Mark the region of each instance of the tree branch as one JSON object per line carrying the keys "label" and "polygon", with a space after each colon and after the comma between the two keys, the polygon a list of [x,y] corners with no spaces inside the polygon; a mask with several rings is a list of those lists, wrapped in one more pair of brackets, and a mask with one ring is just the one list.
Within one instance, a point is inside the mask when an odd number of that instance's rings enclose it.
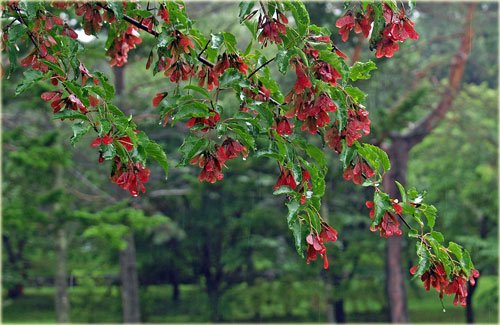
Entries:
{"label": "tree branch", "polygon": [[417,123],[414,127],[410,129],[408,133],[402,135],[409,143],[410,148],[423,140],[438,124],[444,117],[446,113],[452,105],[460,89],[466,63],[471,51],[473,33],[472,22],[476,4],[472,3],[467,6],[467,12],[465,24],[461,42],[459,49],[455,54],[452,60],[447,88],[443,94],[440,101],[433,111],[426,117]]}
{"label": "tree branch", "polygon": [[[154,30],[150,30],[149,28],[133,18],[129,16],[125,15],[123,15],[123,19],[136,27],[142,30],[147,32],[157,38],[160,34]],[[114,11],[110,8],[100,3],[97,3],[96,5],[109,12],[114,14]]]}
{"label": "tree branch", "polygon": [[249,75],[247,78],[249,79],[257,72],[264,67],[270,63],[275,60],[276,57],[273,58],[267,61],[259,67],[256,69],[251,73]]}

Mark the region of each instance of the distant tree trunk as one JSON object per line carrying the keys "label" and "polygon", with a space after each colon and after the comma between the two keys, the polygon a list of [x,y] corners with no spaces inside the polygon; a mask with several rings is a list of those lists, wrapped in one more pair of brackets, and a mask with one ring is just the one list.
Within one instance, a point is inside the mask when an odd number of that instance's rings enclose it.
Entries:
{"label": "distant tree trunk", "polygon": [[333,301],[332,292],[332,285],[330,281],[329,280],[328,276],[324,275],[323,278],[324,283],[325,281],[324,289],[325,287],[326,303],[326,314],[327,322],[330,323],[334,323],[336,318],[335,317],[335,306]]}
{"label": "distant tree trunk", "polygon": [[[221,246],[220,238],[213,238],[219,242],[214,243],[208,243],[204,245],[201,259],[202,261],[201,270],[206,282],[206,291],[208,296],[211,309],[210,318],[212,322],[218,322],[222,321],[222,315],[220,314],[219,307],[220,297],[222,293],[221,287],[222,275],[222,271],[220,261],[220,255],[217,251],[221,251],[222,247]],[[214,245],[217,248],[213,248]]]}
{"label": "distant tree trunk", "polygon": [[335,318],[336,322],[339,323],[345,323],[346,321],[344,304],[344,300],[343,299],[339,299],[334,302]]}
{"label": "distant tree trunk", "polygon": [[[477,278],[474,286],[468,285],[468,294],[466,298],[467,305],[466,306],[466,323],[475,323],[474,315],[473,298],[475,292],[478,285],[479,278]],[[479,222],[480,226],[479,233],[481,239],[485,239],[488,234],[488,224],[486,216],[481,212],[479,212]]]}
{"label": "distant tree trunk", "polygon": [[11,237],[4,233],[2,234],[3,246],[4,250],[7,254],[9,267],[13,269],[13,271],[18,273],[21,277],[21,281],[16,283],[8,289],[7,297],[13,299],[22,296],[24,291],[24,284],[27,280],[27,276],[28,264],[24,256],[24,248],[27,241],[25,237],[17,241],[17,244],[11,242]]}
{"label": "distant tree trunk", "polygon": [[180,286],[178,276],[176,270],[173,270],[175,271],[171,273],[171,282],[173,287],[172,300],[175,303],[179,302],[180,296]]}
{"label": "distant tree trunk", "polygon": [[475,286],[471,286],[470,284],[466,284],[468,285],[468,294],[466,298],[466,304],[467,302],[466,309],[466,321],[469,325],[475,322],[474,319],[473,300],[473,296],[475,291],[477,287],[479,278],[476,281]]}
{"label": "distant tree trunk", "polygon": [[[401,266],[402,237],[390,237],[387,241],[386,272],[386,289],[389,300],[390,314],[392,322],[401,323],[407,323],[409,320],[408,315],[406,294],[404,277]],[[406,176],[408,156],[409,151],[408,146],[404,140],[395,138],[391,146],[387,148],[387,151],[392,163],[391,169],[386,175],[384,179],[384,190],[393,198],[398,196],[399,192],[394,182],[397,180],[402,184],[406,184]]]}
{"label": "distant tree trunk", "polygon": [[[322,271],[322,279],[324,283],[325,293],[326,299],[326,317],[328,323],[341,323],[345,322],[345,316],[343,308],[343,300],[337,297],[333,296],[333,288],[338,286],[341,282],[341,280],[339,276],[335,274],[335,270],[332,274]],[[328,203],[326,197],[321,206],[321,213],[326,220],[329,221],[329,208]]]}
{"label": "distant tree trunk", "polygon": [[[126,323],[139,323],[141,317],[140,308],[139,285],[136,261],[136,254],[134,236],[132,231],[130,234],[125,237],[128,247],[120,252],[120,267],[121,289],[123,320]],[[115,92],[118,100],[123,101],[120,97],[123,93],[125,89],[125,67],[117,67],[113,67]],[[124,197],[122,190],[116,187],[116,197],[118,201]],[[126,107],[122,107],[123,111],[127,114]]]}
{"label": "distant tree trunk", "polygon": [[[390,145],[385,145],[384,148],[388,153],[392,163],[391,169],[384,179],[384,188],[391,197],[398,197],[399,192],[394,182],[396,179],[405,186],[409,152],[413,146],[419,143],[438,125],[452,105],[459,92],[465,68],[472,46],[473,31],[472,22],[476,4],[472,3],[467,5],[466,18],[460,44],[457,51],[453,57],[450,66],[450,70],[447,87],[436,106],[427,116],[417,123],[405,134],[392,134],[388,137],[392,140]],[[386,289],[388,297],[391,322],[400,323],[405,323],[409,321],[407,306],[407,300],[403,274],[401,266],[401,259],[402,241],[401,237],[390,237],[387,242],[386,277]]]}
{"label": "distant tree trunk", "polygon": [[141,318],[140,313],[139,288],[136,260],[135,243],[133,233],[131,233],[125,237],[128,247],[121,251],[120,252],[120,269],[121,291],[123,314],[123,323],[139,323]]}
{"label": "distant tree trunk", "polygon": [[55,286],[56,287],[55,302],[57,321],[60,323],[69,323],[69,312],[70,308],[69,299],[67,291],[68,284],[67,281],[68,277],[66,264],[67,258],[67,239],[65,227],[58,228],[56,246],[56,263]]}
{"label": "distant tree trunk", "polygon": [[207,283],[207,291],[210,302],[211,311],[211,315],[210,317],[212,322],[221,322],[222,320],[222,316],[220,313],[220,307],[219,305],[221,292],[220,294],[219,285],[215,282]]}
{"label": "distant tree trunk", "polygon": [[125,67],[119,67],[115,66],[114,68],[113,66],[114,82],[115,92],[117,96],[119,96],[124,93],[123,92],[125,88]]}

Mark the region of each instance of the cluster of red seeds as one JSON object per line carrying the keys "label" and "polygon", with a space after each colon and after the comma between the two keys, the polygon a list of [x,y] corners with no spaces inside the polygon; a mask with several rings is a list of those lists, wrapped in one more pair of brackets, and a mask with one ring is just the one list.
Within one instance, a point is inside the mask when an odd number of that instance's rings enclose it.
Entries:
{"label": "cluster of red seeds", "polygon": [[132,196],[137,197],[140,191],[145,194],[145,188],[143,184],[148,182],[150,174],[150,170],[139,162],[136,162],[135,165],[131,162],[126,163],[128,164],[123,164],[117,155],[114,159],[115,168],[111,177],[111,181],[119,186],[124,189],[129,191]]}
{"label": "cluster of red seeds", "polygon": [[337,232],[334,228],[323,222],[321,226],[321,231],[319,235],[315,233],[311,233],[306,237],[306,241],[308,245],[306,250],[307,254],[306,259],[306,263],[308,264],[312,261],[316,260],[318,254],[322,257],[324,269],[327,269],[329,266],[326,252],[326,248],[323,244],[329,241],[334,242],[337,240]]}
{"label": "cluster of red seeds", "polygon": [[210,92],[215,87],[219,87],[219,77],[229,68],[234,68],[238,70],[243,74],[246,75],[247,73],[248,66],[239,55],[235,54],[228,54],[225,52],[219,57],[217,62],[213,68],[205,65],[200,66],[197,76],[199,79],[199,86],[203,87],[206,79],[207,84],[207,88]]}
{"label": "cluster of red seeds", "polygon": [[280,175],[276,183],[273,188],[275,190],[279,189],[282,186],[287,186],[294,190],[300,194],[301,194],[301,198],[300,203],[305,204],[307,196],[306,195],[306,191],[311,190],[312,187],[311,182],[311,177],[309,171],[306,169],[302,168],[301,173],[302,178],[301,183],[297,184],[293,176],[292,171],[280,165],[280,171],[281,169]]}
{"label": "cluster of red seeds", "polygon": [[[455,275],[452,281],[449,281],[444,268],[441,263],[434,264],[424,273],[420,277],[426,290],[429,291],[431,286],[435,288],[440,294],[441,300],[445,294],[450,295],[455,294],[453,305],[460,305],[465,307],[467,303],[466,300],[468,293],[467,281],[474,287],[476,280],[480,275],[479,271],[475,269],[472,270],[468,279],[464,274]],[[418,264],[410,268],[410,272],[413,276],[418,268]]]}
{"label": "cluster of red seeds", "polygon": [[357,163],[353,166],[352,164],[348,166],[345,170],[342,177],[346,180],[352,180],[354,184],[359,185],[363,184],[364,180],[373,177],[375,174],[371,167],[362,159],[359,159]]}
{"label": "cluster of red seeds", "polygon": [[[300,58],[296,58],[292,61],[296,71],[297,80],[292,91],[285,98],[286,103],[290,105],[291,109],[285,114],[286,119],[296,117],[303,122],[301,130],[310,132],[312,134],[316,134],[319,128],[323,127],[330,122],[330,118],[327,112],[335,112],[337,108],[335,104],[328,94],[322,92],[315,97],[316,90],[312,85],[305,66]],[[288,131],[287,125],[282,125],[279,131]],[[278,130],[278,123],[276,123],[276,129]],[[283,123],[282,118],[279,122]]]}
{"label": "cluster of red seeds", "polygon": [[110,58],[111,56],[110,66],[116,66],[121,67],[127,62],[128,58],[128,52],[136,47],[136,45],[141,43],[142,41],[136,27],[129,25],[126,30],[126,31],[120,34],[114,39],[113,43],[110,47],[106,53]]}
{"label": "cluster of red seeds", "polygon": [[359,140],[363,135],[368,135],[370,132],[370,128],[371,122],[368,116],[368,112],[362,108],[355,109],[348,109],[348,115],[347,124],[345,128],[340,133],[337,127],[338,123],[329,128],[325,134],[325,140],[330,148],[337,152],[337,153],[341,153],[342,149],[342,145],[341,140],[345,138],[346,143],[349,147],[353,145],[355,141]]}
{"label": "cluster of red seeds", "polygon": [[[383,4],[383,14],[385,22],[385,26],[380,36],[381,38],[376,45],[376,58],[386,57],[391,58],[395,52],[399,50],[399,42],[404,42],[406,39],[410,38],[415,40],[419,38],[419,34],[413,28],[414,24],[406,15],[404,8],[400,9],[396,14],[387,4]],[[374,11],[372,6],[368,5],[364,13],[359,12],[355,14],[351,9],[342,17],[337,20],[336,25],[339,29],[339,34],[341,35],[344,42],[348,39],[350,31],[354,29],[355,33],[362,33],[366,39],[369,35],[374,18]]]}
{"label": "cluster of red seeds", "polygon": [[[396,217],[393,213],[385,212],[381,221],[378,225],[370,228],[371,231],[375,231],[380,230],[380,236],[387,238],[395,235],[399,237],[402,233],[401,229],[399,228],[400,224]],[[392,206],[395,211],[398,215],[402,215],[402,208],[400,204],[398,204],[396,200],[392,200]],[[366,202],[366,207],[372,209],[369,215],[372,220],[375,214],[374,203],[375,202],[369,201]]]}
{"label": "cluster of red seeds", "polygon": [[264,45],[262,46],[267,46],[267,42],[272,43],[280,44],[283,42],[281,36],[282,35],[286,34],[286,25],[288,24],[288,20],[286,16],[278,10],[276,10],[276,18],[271,16],[267,14],[260,14],[258,21],[257,28],[259,32],[258,41]]}
{"label": "cluster of red seeds", "polygon": [[189,163],[193,165],[198,165],[202,170],[198,176],[200,182],[206,181],[210,183],[214,183],[224,178],[221,167],[225,166],[225,162],[236,158],[241,155],[245,159],[248,155],[248,149],[236,140],[228,137],[222,144],[221,146],[215,144],[215,154],[209,151],[205,151],[195,156]]}

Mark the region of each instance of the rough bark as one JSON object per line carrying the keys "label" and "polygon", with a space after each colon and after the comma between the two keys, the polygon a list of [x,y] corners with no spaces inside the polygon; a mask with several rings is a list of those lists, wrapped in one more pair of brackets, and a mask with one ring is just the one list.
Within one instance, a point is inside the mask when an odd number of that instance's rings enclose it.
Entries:
{"label": "rough bark", "polygon": [[70,305],[67,291],[68,287],[67,278],[68,280],[67,265],[66,263],[67,259],[67,237],[65,228],[61,227],[57,232],[56,251],[56,264],[55,285],[56,289],[55,300],[56,314],[58,323],[69,323],[69,315]]}
{"label": "rough bark", "polygon": [[121,251],[120,252],[120,269],[121,289],[123,320],[126,323],[139,323],[141,318],[139,296],[139,284],[138,280],[136,260],[135,243],[133,233],[129,234],[125,239],[127,243],[127,248]]}
{"label": "rough bark", "polygon": [[[384,148],[388,153],[392,163],[391,171],[386,176],[384,182],[384,188],[391,197],[398,197],[399,193],[394,181],[397,180],[404,185],[406,184],[407,164],[409,152],[413,146],[419,143],[438,125],[452,105],[460,89],[465,68],[471,50],[473,34],[472,22],[476,4],[472,3],[467,5],[466,19],[460,45],[451,62],[448,84],[437,105],[430,114],[417,123],[405,135],[393,134],[389,136],[392,143]],[[392,322],[405,323],[409,321],[407,306],[407,300],[404,282],[404,275],[401,268],[401,261],[402,241],[401,237],[390,237],[387,243],[386,276],[386,288],[389,301],[390,316]]]}

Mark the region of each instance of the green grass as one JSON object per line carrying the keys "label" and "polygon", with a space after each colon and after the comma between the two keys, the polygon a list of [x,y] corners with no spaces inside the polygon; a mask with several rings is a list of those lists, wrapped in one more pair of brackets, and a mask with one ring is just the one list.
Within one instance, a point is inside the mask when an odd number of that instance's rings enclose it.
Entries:
{"label": "green grass", "polygon": [[[325,322],[325,294],[320,281],[293,282],[279,281],[268,282],[256,281],[251,287],[244,283],[230,289],[221,300],[221,312],[224,320],[236,322]],[[181,285],[180,301],[174,304],[171,299],[172,289],[169,285],[141,287],[141,310],[144,321],[166,323],[205,322],[209,321],[210,310],[208,297],[200,286],[193,285]],[[121,322],[120,292],[118,287],[74,287],[70,289],[71,317],[72,322],[91,323]],[[4,301],[3,310],[3,322],[16,323],[55,323],[53,288],[43,288],[26,288],[24,296],[17,299]],[[465,323],[465,309],[452,304],[453,297],[446,297],[444,303],[447,311],[443,313],[437,292],[426,292],[418,283],[408,288],[410,319],[414,322],[441,323]],[[382,312],[382,299],[369,290],[371,284],[355,283],[345,301],[348,322],[387,322],[386,313]],[[483,276],[480,280],[475,296],[475,310],[477,322],[484,323],[498,323],[498,308],[495,301],[497,284],[497,278],[493,276]]]}

